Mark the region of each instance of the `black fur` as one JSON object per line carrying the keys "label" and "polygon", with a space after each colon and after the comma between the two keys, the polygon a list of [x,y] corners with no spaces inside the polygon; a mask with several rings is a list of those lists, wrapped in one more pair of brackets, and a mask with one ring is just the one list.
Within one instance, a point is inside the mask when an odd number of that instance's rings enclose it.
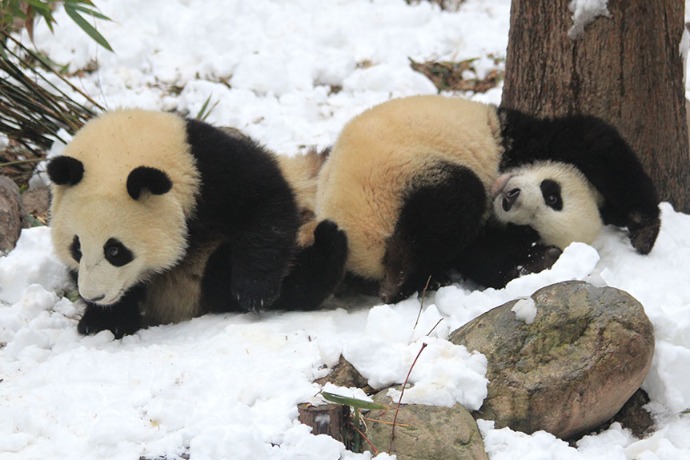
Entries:
{"label": "black fur", "polygon": [[280,295],[273,308],[311,310],[316,308],[333,293],[344,277],[347,254],[347,238],[344,232],[333,222],[326,220],[319,223],[314,232],[314,243],[300,252],[288,276],[284,279]]}
{"label": "black fur", "polygon": [[650,253],[660,228],[658,193],[651,179],[645,172],[635,153],[620,135],[616,129],[599,118],[582,115],[541,119],[513,110],[501,108],[499,112],[503,127],[505,153],[501,165],[502,170],[539,160],[551,160],[572,164],[579,169],[604,198],[605,202],[600,209],[603,221],[607,224],[628,227],[633,246],[642,254]]}
{"label": "black fur", "polygon": [[79,237],[75,235],[69,248],[70,253],[72,257],[76,262],[80,261],[82,256],[80,242]]}
{"label": "black fur", "polygon": [[[117,339],[134,333],[142,327],[142,318],[138,308],[145,296],[145,287],[142,285],[137,285],[132,288],[115,304],[111,306],[101,306],[85,301],[86,305],[85,311],[78,324],[77,329],[80,334],[85,335],[94,334],[104,330],[110,330]],[[76,285],[78,273],[75,271],[70,271],[70,274]]]}
{"label": "black fur", "polygon": [[[548,160],[571,164],[579,169],[604,198],[604,203],[600,210],[604,222],[628,228],[633,246],[643,255],[651,251],[660,227],[657,191],[635,154],[614,128],[598,118],[580,115],[548,119],[541,119],[513,110],[501,108],[499,112],[502,124],[504,153],[500,167],[502,171],[539,161]],[[467,278],[484,286],[500,288],[513,279],[523,274],[537,272],[552,266],[562,252],[557,248],[540,244],[538,235],[531,228],[512,225],[502,226],[490,221],[482,230],[479,236],[455,262],[454,268]],[[553,207],[562,210],[563,203],[556,183],[541,185],[545,200],[550,195],[557,195]]]}
{"label": "black fur", "polygon": [[281,172],[274,158],[251,139],[229,136],[218,129],[197,120],[187,120],[187,136],[201,176],[201,190],[195,215],[188,224],[191,240],[217,238],[223,240],[223,246],[217,250],[229,259],[222,262],[230,268],[231,276],[223,281],[229,284],[231,296],[243,311],[254,311],[273,304],[280,292],[282,280],[287,273],[293,254],[299,222],[298,212],[293,192]]}
{"label": "black fur", "polygon": [[[347,249],[346,236],[333,224],[325,221],[316,228],[314,245],[297,254],[295,241],[299,223],[299,216],[293,193],[274,158],[255,142],[245,136],[231,136],[203,122],[187,120],[187,138],[201,178],[200,189],[194,214],[188,221],[190,252],[200,244],[216,241],[221,245],[209,256],[201,281],[201,304],[205,311],[221,312],[232,311],[257,311],[264,308],[314,309],[331,293],[342,276]],[[145,298],[146,285],[142,284],[133,288],[115,305],[104,307],[89,303],[78,327],[80,334],[92,334],[108,328],[117,337],[137,331],[143,325],[139,305]],[[135,200],[143,189],[156,193],[165,193],[169,188],[167,175],[153,168],[137,168],[128,181],[128,192]],[[126,251],[115,251],[116,262],[127,255]],[[73,245],[73,253],[78,254],[78,246]]]}
{"label": "black fur", "polygon": [[83,164],[77,159],[67,156],[58,156],[48,162],[47,170],[50,180],[54,183],[60,185],[68,185],[72,186],[77,184],[82,180],[84,172]]}
{"label": "black fur", "polygon": [[104,254],[109,263],[118,267],[126,265],[134,259],[134,254],[123,244],[115,238],[111,238],[104,244]]}
{"label": "black fur", "polygon": [[468,168],[450,163],[443,162],[436,165],[433,170],[425,170],[421,179],[439,175],[445,180],[413,189],[405,199],[394,232],[387,241],[384,259],[385,274],[381,284],[379,294],[385,302],[392,303],[402,300],[414,292],[423,289],[430,277],[437,282],[443,282],[445,277],[444,272],[450,267],[451,263],[466,247],[477,236],[486,207],[486,194],[481,180]]}
{"label": "black fur", "polygon": [[172,183],[166,173],[156,168],[141,166],[132,170],[128,176],[126,185],[128,193],[134,200],[138,200],[142,192],[146,190],[155,195],[161,195],[167,193],[172,187]]}
{"label": "black fur", "polygon": [[233,275],[232,258],[232,249],[231,245],[226,243],[217,248],[211,255],[206,263],[203,277],[201,280],[201,302],[209,312],[218,312],[241,311],[238,300],[231,290],[229,280],[231,280]]}
{"label": "black fur", "polygon": [[[347,237],[332,221],[323,221],[314,230],[314,243],[301,251],[297,256],[288,274],[283,280],[280,294],[270,308],[288,310],[313,310],[332,294],[343,277],[347,250]],[[233,297],[228,281],[232,276],[232,247],[227,244],[218,248],[208,260],[202,281],[202,303],[208,307],[209,311],[222,312],[239,310],[239,304]],[[259,305],[258,310],[270,305]]]}
{"label": "black fur", "polygon": [[561,185],[557,182],[553,180],[549,179],[544,179],[540,185],[540,189],[542,193],[542,196],[546,205],[557,211],[563,210],[563,201],[561,191]]}
{"label": "black fur", "polygon": [[540,238],[537,232],[529,227],[510,224],[504,227],[490,221],[481,231],[479,236],[459,255],[452,266],[467,279],[486,287],[502,288],[511,280],[528,273],[536,273],[552,266],[558,258],[562,252],[559,248],[539,243]]}
{"label": "black fur", "polygon": [[[221,245],[210,257],[202,284],[202,299],[209,300],[209,311],[254,311],[271,305],[277,297],[292,258],[298,224],[298,214],[293,194],[272,156],[250,139],[229,136],[218,129],[200,121],[188,120],[186,135],[200,175],[200,190],[194,215],[187,221],[191,249],[199,241],[220,241]],[[132,305],[144,298],[145,286],[135,288],[116,304],[106,308],[87,304],[87,310],[79,325],[79,330],[93,333],[109,328],[116,336],[122,332],[129,334],[139,329],[142,323],[141,312]],[[169,188],[167,175],[153,168],[135,168],[128,178],[128,192],[135,200],[143,189],[165,193]]]}

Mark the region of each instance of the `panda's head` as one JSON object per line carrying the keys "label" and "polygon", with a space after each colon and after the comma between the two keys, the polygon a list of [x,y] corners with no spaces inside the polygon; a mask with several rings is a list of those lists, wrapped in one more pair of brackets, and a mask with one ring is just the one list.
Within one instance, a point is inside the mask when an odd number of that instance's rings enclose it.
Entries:
{"label": "panda's head", "polygon": [[497,179],[492,188],[493,205],[494,213],[500,222],[529,226],[538,232],[543,242],[563,249],[574,241],[592,243],[603,227],[599,209],[601,198],[599,194],[576,167],[562,163],[545,161],[522,166],[508,171]]}
{"label": "panda's head", "polygon": [[199,176],[187,142],[185,120],[172,114],[134,110],[124,110],[106,114],[87,123],[76,135],[62,156],[54,158],[48,165],[48,173],[52,182],[51,231],[54,247],[60,259],[78,273],[78,292],[86,301],[102,305],[113,305],[131,288],[145,281],[153,274],[165,271],[176,264],[185,253],[187,244],[187,219],[193,214],[199,185]]}

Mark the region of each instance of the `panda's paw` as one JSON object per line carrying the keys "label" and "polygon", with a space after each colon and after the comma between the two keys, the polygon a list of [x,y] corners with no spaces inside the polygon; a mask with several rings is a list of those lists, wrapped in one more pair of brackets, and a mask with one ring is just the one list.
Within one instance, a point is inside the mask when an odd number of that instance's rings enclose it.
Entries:
{"label": "panda's paw", "polygon": [[268,279],[261,279],[258,277],[237,278],[233,279],[231,285],[231,292],[234,299],[241,311],[257,313],[269,307],[274,303],[278,296],[280,291],[281,282]]}
{"label": "panda's paw", "polygon": [[644,219],[641,215],[632,214],[628,225],[629,235],[632,245],[637,251],[639,253],[644,255],[649,254],[653,247],[657,238],[660,228],[661,223],[658,217],[648,219]]}
{"label": "panda's paw", "polygon": [[111,331],[117,340],[126,335],[130,335],[141,329],[141,318],[137,316],[128,315],[117,306],[111,307],[104,307],[88,304],[84,314],[77,325],[78,332],[83,335],[93,335],[105,330]]}
{"label": "panda's paw", "polygon": [[387,304],[394,304],[406,299],[416,292],[420,292],[424,288],[425,282],[404,270],[396,272],[388,271],[381,281],[378,294],[382,301]]}
{"label": "panda's paw", "polygon": [[347,237],[344,231],[339,228],[337,224],[329,220],[324,220],[318,224],[314,231],[314,241],[313,245],[324,258],[337,261],[343,261],[343,265],[347,254],[348,246]]}
{"label": "panda's paw", "polygon": [[418,289],[414,288],[410,283],[395,287],[384,280],[382,283],[378,293],[381,300],[386,304],[395,304],[408,298],[416,292],[418,292]]}

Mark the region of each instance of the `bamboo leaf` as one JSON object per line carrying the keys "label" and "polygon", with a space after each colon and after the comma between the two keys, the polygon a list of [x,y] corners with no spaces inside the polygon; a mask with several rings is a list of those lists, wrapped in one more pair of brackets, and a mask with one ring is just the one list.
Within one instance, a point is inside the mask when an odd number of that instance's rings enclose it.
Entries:
{"label": "bamboo leaf", "polygon": [[328,401],[338,404],[345,405],[353,407],[360,409],[376,409],[383,410],[388,409],[388,406],[381,404],[369,401],[365,401],[360,399],[338,395],[333,393],[322,391],[321,393],[324,398]]}
{"label": "bamboo leaf", "polygon": [[76,10],[98,19],[110,21],[112,20],[107,16],[92,8],[89,8],[79,4],[80,2],[72,4],[72,2],[65,2],[65,6],[69,5]]}
{"label": "bamboo leaf", "polygon": [[74,7],[73,5],[69,4],[65,4],[64,7],[65,11],[76,24],[88,35],[101,46],[110,51],[113,52],[113,50],[110,45],[107,41],[89,22],[84,19]]}
{"label": "bamboo leaf", "polygon": [[196,119],[204,122],[207,118],[213,111],[220,101],[216,101],[209,109],[209,105],[211,100],[210,94],[202,106],[197,114]]}
{"label": "bamboo leaf", "polygon": [[38,0],[25,0],[26,4],[30,6],[37,12],[43,16],[50,15],[52,14],[52,12],[49,4],[45,2]]}

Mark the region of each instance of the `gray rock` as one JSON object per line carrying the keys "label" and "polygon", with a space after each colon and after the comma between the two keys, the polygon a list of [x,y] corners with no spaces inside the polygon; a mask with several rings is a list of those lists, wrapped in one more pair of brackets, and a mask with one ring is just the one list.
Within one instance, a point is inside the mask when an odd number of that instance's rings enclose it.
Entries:
{"label": "gray rock", "polygon": [[0,254],[11,251],[15,246],[20,234],[22,223],[21,201],[18,187],[12,180],[5,176],[0,176]]}
{"label": "gray rock", "polygon": [[598,288],[583,282],[572,281],[548,286],[531,295],[538,311],[531,325],[519,319],[511,309],[518,301],[513,301],[489,311],[451,334],[449,341],[482,352],[487,358],[488,397],[474,417],[496,421],[496,427],[508,427],[528,433],[544,430],[564,439],[581,435],[595,428],[615,415],[640,386],[650,368],[654,347],[653,328],[640,303],[627,293],[613,288]]}
{"label": "gray rock", "polygon": [[367,438],[382,452],[396,453],[398,460],[488,460],[484,445],[476,423],[471,414],[462,406],[458,404],[452,407],[431,406],[415,404],[401,405],[396,422],[395,437],[391,447],[392,422],[395,416],[396,403],[386,396],[387,390],[383,390],[374,396],[374,401],[389,406],[389,410],[373,410],[366,414],[367,424]]}
{"label": "gray rock", "polygon": [[46,185],[24,191],[21,196],[23,211],[22,219],[24,228],[27,228],[38,225],[48,225],[49,216],[50,198],[49,189]]}

